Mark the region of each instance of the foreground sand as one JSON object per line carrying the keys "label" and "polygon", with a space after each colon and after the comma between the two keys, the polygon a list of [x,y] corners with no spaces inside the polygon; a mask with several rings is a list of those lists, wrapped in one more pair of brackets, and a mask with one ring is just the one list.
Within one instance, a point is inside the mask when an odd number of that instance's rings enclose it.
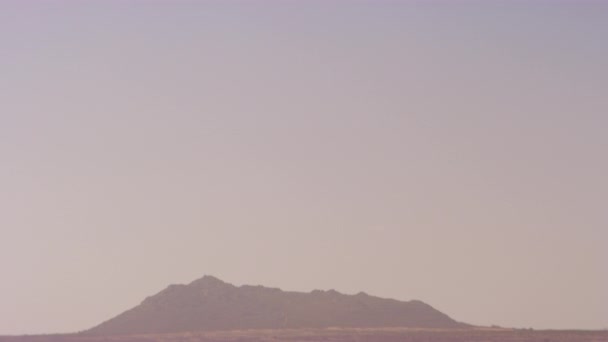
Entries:
{"label": "foreground sand", "polygon": [[334,328],[326,329],[267,330],[229,331],[144,335],[114,336],[57,335],[35,336],[0,337],[0,342],[149,342],[267,342],[271,341],[308,342],[412,342],[504,342],[518,341],[549,342],[553,341],[558,342],[608,341],[608,331],[570,331],[548,330],[542,331],[507,329],[494,329],[478,328],[453,330],[431,329],[412,329],[392,328],[370,329]]}

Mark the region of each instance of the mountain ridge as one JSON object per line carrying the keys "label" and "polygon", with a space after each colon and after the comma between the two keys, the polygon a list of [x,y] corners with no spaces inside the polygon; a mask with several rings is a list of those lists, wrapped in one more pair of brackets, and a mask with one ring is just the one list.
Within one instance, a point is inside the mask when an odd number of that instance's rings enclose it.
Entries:
{"label": "mountain ridge", "polygon": [[381,327],[450,328],[466,328],[470,325],[458,322],[427,304],[419,300],[401,301],[373,296],[363,292],[352,295],[343,294],[335,290],[315,290],[307,292],[284,291],[280,289],[256,285],[247,285],[235,286],[208,274],[187,284],[172,284],[156,294],[145,298],[140,304],[82,333],[100,335],[169,333],[196,331],[263,329],[323,328],[332,327],[358,327],[362,328]]}

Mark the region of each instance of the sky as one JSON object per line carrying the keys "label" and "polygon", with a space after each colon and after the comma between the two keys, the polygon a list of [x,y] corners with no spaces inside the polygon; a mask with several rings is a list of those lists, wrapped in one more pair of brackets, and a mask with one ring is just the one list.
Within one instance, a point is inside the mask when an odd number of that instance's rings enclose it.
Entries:
{"label": "sky", "polygon": [[191,1],[147,0],[33,1],[0,0],[0,334],[73,332],[87,329],[130,308],[172,283],[187,283],[208,273],[236,285],[259,284],[297,291],[334,289],[350,294],[360,292],[403,300],[420,299],[460,321],[481,325],[565,329],[608,329],[608,42],[608,2],[598,1]]}

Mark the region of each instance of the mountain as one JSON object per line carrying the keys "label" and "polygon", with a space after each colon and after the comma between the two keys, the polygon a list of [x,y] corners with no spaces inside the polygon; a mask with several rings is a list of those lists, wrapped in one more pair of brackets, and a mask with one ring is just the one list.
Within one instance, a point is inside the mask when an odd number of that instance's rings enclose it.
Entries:
{"label": "mountain", "polygon": [[279,329],[345,327],[404,327],[439,328],[461,328],[469,326],[456,321],[421,301],[414,300],[405,302],[371,296],[362,292],[355,295],[345,295],[333,290],[326,291],[316,290],[309,293],[287,292],[274,288],[246,285],[238,287],[211,276],[205,276],[187,285],[171,285],[157,294],[147,298],[139,305],[83,333],[98,335],[163,333],[198,331],[253,329]]}

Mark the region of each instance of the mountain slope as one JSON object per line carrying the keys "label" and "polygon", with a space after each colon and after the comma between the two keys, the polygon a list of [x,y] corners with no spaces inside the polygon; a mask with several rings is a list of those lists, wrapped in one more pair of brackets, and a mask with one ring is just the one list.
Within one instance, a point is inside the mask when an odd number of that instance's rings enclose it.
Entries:
{"label": "mountain slope", "polygon": [[139,305],[85,332],[98,335],[150,333],[246,329],[318,328],[331,327],[414,327],[437,328],[456,328],[468,326],[454,320],[421,301],[411,301],[405,302],[375,297],[362,293],[355,295],[345,295],[332,290],[328,291],[315,290],[309,293],[285,292],[278,289],[246,285],[237,287],[210,276],[205,276],[187,285],[172,285],[155,295],[147,298]]}

